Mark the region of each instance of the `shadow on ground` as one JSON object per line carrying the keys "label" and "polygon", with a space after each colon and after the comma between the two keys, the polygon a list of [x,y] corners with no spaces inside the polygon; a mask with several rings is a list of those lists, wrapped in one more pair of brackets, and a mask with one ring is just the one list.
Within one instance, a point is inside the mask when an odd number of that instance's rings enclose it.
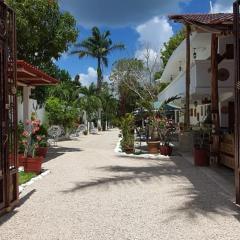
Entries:
{"label": "shadow on ground", "polygon": [[[6,214],[0,218],[0,226],[11,219],[18,211],[19,210],[14,209],[14,210]],[[20,199],[16,207],[18,208],[19,207],[25,203],[26,201],[30,199],[32,195],[37,191],[35,189],[31,191],[25,195],[21,198]]]}
{"label": "shadow on ground", "polygon": [[77,148],[73,148],[61,147],[55,146],[48,149],[50,150],[48,151],[47,156],[44,161],[45,162],[47,162],[53,160],[58,157],[70,152],[80,152],[84,150]]}
{"label": "shadow on ground", "polygon": [[171,190],[171,186],[169,186],[169,190],[166,194],[173,198],[179,198],[184,199],[183,203],[179,203],[176,207],[170,210],[172,212],[170,221],[179,217],[179,214],[187,215],[187,217],[194,219],[199,215],[210,216],[212,214],[219,214],[223,216],[234,216],[238,221],[240,220],[239,209],[232,201],[231,197],[225,192],[223,188],[216,183],[211,179],[202,171],[188,162],[184,158],[178,157],[171,157],[170,159],[160,160],[146,160],[146,166],[137,167],[129,166],[108,166],[97,169],[106,172],[106,175],[111,175],[110,177],[100,178],[87,182],[82,182],[76,183],[75,187],[71,189],[63,191],[63,193],[71,193],[87,189],[114,186],[119,186],[125,184],[129,185],[142,183],[147,185],[144,188],[153,181],[160,181],[163,177],[171,178],[171,182],[177,181],[174,183],[177,184],[178,190],[174,189]]}

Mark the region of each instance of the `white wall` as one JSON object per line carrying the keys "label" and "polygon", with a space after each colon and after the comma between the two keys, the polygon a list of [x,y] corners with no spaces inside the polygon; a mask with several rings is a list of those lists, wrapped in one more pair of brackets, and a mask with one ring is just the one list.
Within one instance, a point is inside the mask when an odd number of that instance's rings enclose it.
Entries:
{"label": "white wall", "polygon": [[[23,116],[23,105],[22,98],[20,97],[18,97],[18,121],[26,122],[25,121],[27,120],[25,116]],[[38,119],[43,123],[46,121],[46,113],[44,107],[42,108],[40,108],[36,111]],[[35,112],[34,106],[35,108],[37,105],[37,101],[33,99],[30,99],[29,102],[29,114],[30,116],[32,112]]]}

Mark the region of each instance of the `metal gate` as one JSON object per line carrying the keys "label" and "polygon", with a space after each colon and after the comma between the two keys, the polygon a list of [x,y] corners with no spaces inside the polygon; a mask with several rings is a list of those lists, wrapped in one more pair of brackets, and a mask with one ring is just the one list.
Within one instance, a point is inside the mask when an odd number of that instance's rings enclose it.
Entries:
{"label": "metal gate", "polygon": [[18,174],[17,151],[17,101],[16,96],[17,91],[16,84],[16,50],[15,17],[15,13],[2,2],[0,2],[0,214],[7,211],[11,210],[18,200]]}

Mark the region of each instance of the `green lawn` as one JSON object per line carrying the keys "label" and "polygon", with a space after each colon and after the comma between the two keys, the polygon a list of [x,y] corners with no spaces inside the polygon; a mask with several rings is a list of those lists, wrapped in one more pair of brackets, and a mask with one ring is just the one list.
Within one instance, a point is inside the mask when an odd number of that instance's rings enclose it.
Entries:
{"label": "green lawn", "polygon": [[30,173],[20,172],[19,175],[19,185],[23,184],[27,182],[34,177],[36,177],[36,174],[34,173]]}

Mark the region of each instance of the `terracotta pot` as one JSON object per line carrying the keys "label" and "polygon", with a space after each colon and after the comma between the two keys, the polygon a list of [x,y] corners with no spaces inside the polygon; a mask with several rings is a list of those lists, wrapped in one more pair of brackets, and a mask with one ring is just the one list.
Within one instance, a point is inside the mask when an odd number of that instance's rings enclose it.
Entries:
{"label": "terracotta pot", "polygon": [[42,164],[44,158],[41,156],[35,156],[37,157],[32,158],[34,157],[27,157],[24,163],[24,171],[27,172],[33,172],[37,174],[39,174],[41,172],[41,168]]}
{"label": "terracotta pot", "polygon": [[25,158],[24,154],[18,154],[18,162],[19,166],[24,166],[24,162],[26,161],[26,156]]}
{"label": "terracotta pot", "polygon": [[209,157],[208,150],[200,148],[195,147],[194,150],[194,162],[195,166],[209,166]]}
{"label": "terracotta pot", "polygon": [[48,151],[48,147],[40,147],[36,149],[36,155],[39,156],[43,156],[45,159]]}
{"label": "terracotta pot", "polygon": [[124,149],[125,153],[130,154],[134,153],[134,148],[126,148]]}
{"label": "terracotta pot", "polygon": [[160,151],[161,155],[167,156],[171,156],[172,154],[172,150],[174,149],[170,146],[162,145],[160,147]]}
{"label": "terracotta pot", "polygon": [[158,141],[150,141],[146,144],[148,144],[148,152],[152,154],[157,154],[159,151],[160,142]]}

